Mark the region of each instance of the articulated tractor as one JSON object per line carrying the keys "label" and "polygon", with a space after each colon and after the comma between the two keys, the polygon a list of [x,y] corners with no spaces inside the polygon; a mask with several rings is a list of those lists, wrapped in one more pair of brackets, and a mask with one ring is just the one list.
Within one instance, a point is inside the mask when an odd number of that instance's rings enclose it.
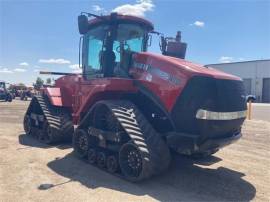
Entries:
{"label": "articulated tractor", "polygon": [[[104,170],[122,177],[129,181],[136,182],[164,172],[170,164],[172,152],[187,155],[207,156],[216,152],[221,148],[238,140],[241,136],[241,128],[246,116],[246,107],[244,86],[240,78],[211,68],[192,63],[184,59],[187,45],[181,41],[181,33],[177,32],[176,37],[165,37],[160,33],[155,31],[152,23],[142,18],[114,13],[106,16],[100,16],[88,13],[82,13],[78,18],[79,33],[81,34],[80,47],[80,64],[82,68],[82,74],[51,72],[42,72],[49,74],[64,75],[55,81],[54,85],[43,89],[40,96],[34,96],[24,117],[24,127],[26,134],[36,137],[39,141],[50,144],[66,141],[72,141],[75,155]],[[162,54],[156,54],[147,52],[154,34],[160,37],[160,46]]]}

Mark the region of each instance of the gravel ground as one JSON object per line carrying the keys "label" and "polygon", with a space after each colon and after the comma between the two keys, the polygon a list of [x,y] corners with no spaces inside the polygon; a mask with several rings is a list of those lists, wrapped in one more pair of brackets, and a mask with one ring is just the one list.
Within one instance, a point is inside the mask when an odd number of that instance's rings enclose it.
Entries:
{"label": "gravel ground", "polygon": [[236,143],[225,148],[217,153],[212,157],[202,161],[194,161],[181,155],[175,158],[168,172],[161,176],[156,177],[141,183],[133,184],[106,173],[75,158],[69,145],[57,145],[52,147],[41,144],[35,140],[25,136],[22,125],[23,115],[29,102],[16,100],[11,103],[0,102],[0,197],[0,201],[124,201],[241,201],[270,201],[270,175],[269,171],[270,163],[270,122],[262,121],[246,121],[243,128],[243,138]]}

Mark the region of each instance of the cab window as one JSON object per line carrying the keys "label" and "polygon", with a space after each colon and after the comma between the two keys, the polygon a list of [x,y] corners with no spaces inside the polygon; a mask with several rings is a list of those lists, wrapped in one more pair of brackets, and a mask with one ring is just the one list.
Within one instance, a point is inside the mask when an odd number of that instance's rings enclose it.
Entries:
{"label": "cab window", "polygon": [[117,36],[115,41],[114,42],[113,51],[116,57],[116,61],[114,71],[115,76],[122,77],[128,77],[129,66],[130,64],[131,56],[133,52],[139,52],[146,51],[146,32],[144,28],[137,24],[119,24],[117,30]]}
{"label": "cab window", "polygon": [[132,24],[119,24],[117,34],[117,39],[118,43],[122,44],[124,49],[126,50],[128,49],[129,51],[138,52],[146,51],[145,37],[146,37],[145,29],[143,29],[140,25]]}
{"label": "cab window", "polygon": [[85,40],[86,40],[85,46],[86,52],[86,54],[84,64],[84,74],[88,80],[89,79],[95,77],[98,75],[102,76],[102,67],[100,61],[100,57],[101,53],[103,50],[103,45],[107,30],[107,26],[101,26],[90,30],[86,36]]}

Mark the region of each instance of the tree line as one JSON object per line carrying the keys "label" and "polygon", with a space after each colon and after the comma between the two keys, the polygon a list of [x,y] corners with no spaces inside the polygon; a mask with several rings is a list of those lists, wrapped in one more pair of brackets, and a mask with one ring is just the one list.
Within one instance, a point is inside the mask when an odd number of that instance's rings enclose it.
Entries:
{"label": "tree line", "polygon": [[[47,78],[46,81],[46,83],[42,78],[38,77],[37,77],[36,81],[33,84],[34,89],[36,90],[40,90],[44,84],[49,85],[53,84],[52,83],[52,79],[51,78]],[[22,90],[26,90],[27,88],[25,84],[23,83],[19,83],[15,85],[10,85],[9,87],[10,91],[12,89]]]}

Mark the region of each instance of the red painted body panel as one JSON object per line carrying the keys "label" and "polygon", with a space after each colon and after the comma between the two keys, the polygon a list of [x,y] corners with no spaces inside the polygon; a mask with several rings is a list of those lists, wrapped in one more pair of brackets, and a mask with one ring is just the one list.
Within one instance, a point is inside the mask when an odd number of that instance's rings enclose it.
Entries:
{"label": "red painted body panel", "polygon": [[[134,83],[134,81],[138,81],[158,98],[169,113],[171,111],[178,97],[181,93],[189,79],[194,76],[200,76],[211,77],[219,79],[241,80],[239,78],[214,69],[204,67],[185,60],[145,52],[134,54],[133,57],[134,62],[130,70],[131,79],[121,78],[97,78],[86,80],[80,75],[74,75],[64,76],[56,80],[54,88],[45,88],[45,93],[49,96],[52,104],[58,106],[68,107],[72,113],[74,124],[78,124],[82,114],[85,114],[94,103],[103,99],[120,99],[123,94],[131,93],[135,93],[138,91],[138,87]],[[137,65],[142,64],[141,68]]]}
{"label": "red painted body panel", "polygon": [[133,80],[131,79],[113,78],[96,78],[98,79],[86,80],[82,80],[80,87],[79,94],[77,99],[79,104],[77,108],[74,109],[74,118],[75,122],[79,122],[80,114],[83,112],[87,112],[90,107],[96,102],[103,99],[120,99],[123,94],[128,93],[137,92],[137,88],[133,85]]}
{"label": "red painted body panel", "polygon": [[61,89],[56,87],[48,87],[43,90],[44,94],[46,94],[47,95],[49,99],[51,104],[55,106],[63,106],[61,95]]}
{"label": "red painted body panel", "polygon": [[80,120],[81,114],[86,113],[93,104],[99,100],[106,99],[119,99],[123,94],[128,93],[136,92],[137,88],[133,84],[133,79],[107,78],[101,78],[86,80],[79,75],[77,76],[65,76],[58,79],[55,84],[56,87],[61,88],[61,95],[63,102],[63,106],[68,107],[71,109],[74,122],[76,125]]}
{"label": "red painted body panel", "polygon": [[77,91],[78,85],[80,83],[81,77],[80,75],[73,75],[71,76],[65,76],[61,77],[55,81],[55,86],[60,88],[61,89],[61,93],[62,101],[64,107],[68,107],[72,108],[74,96],[75,96]]}
{"label": "red painted body panel", "polygon": [[196,76],[200,76],[211,77],[219,79],[223,79],[240,80],[240,78],[214,69],[210,69],[205,67],[201,65],[198,65],[182,59],[145,52],[146,53],[139,53],[133,56],[134,62],[150,65],[154,69],[158,69],[178,79],[181,81],[177,84],[170,82],[161,76],[151,72],[133,66],[130,70],[130,74],[136,79],[142,82],[149,90],[153,92],[158,96],[165,107],[169,111],[171,111],[177,98],[181,93],[187,82],[191,77]]}

